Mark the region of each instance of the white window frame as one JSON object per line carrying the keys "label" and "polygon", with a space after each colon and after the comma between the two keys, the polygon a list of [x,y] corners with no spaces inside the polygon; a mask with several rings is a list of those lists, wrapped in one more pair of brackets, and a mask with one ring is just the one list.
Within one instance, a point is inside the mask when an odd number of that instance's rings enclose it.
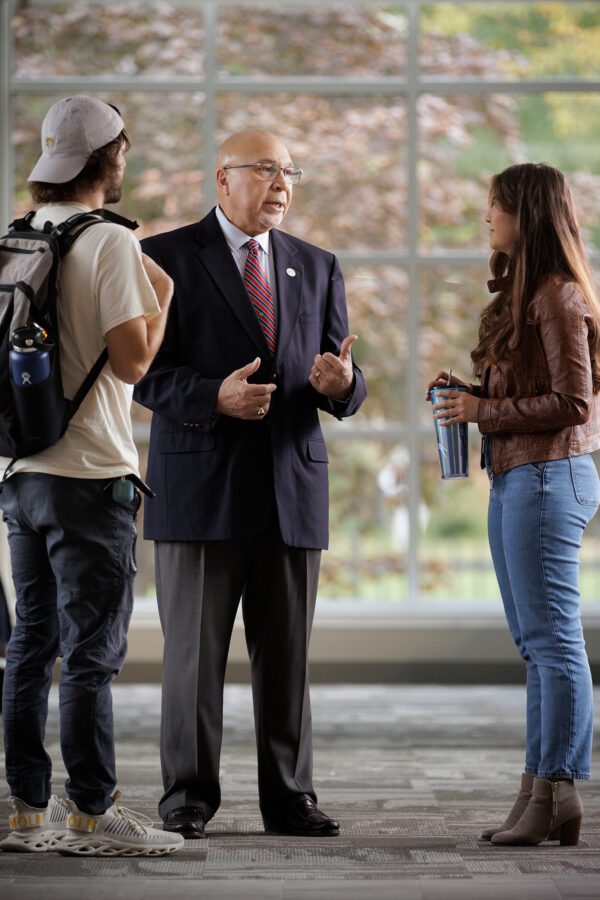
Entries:
{"label": "white window frame", "polygon": [[[203,170],[212,173],[216,148],[217,99],[220,94],[252,95],[278,93],[365,97],[375,95],[401,96],[406,99],[408,124],[405,160],[407,190],[407,247],[397,250],[335,251],[346,268],[359,265],[402,267],[407,274],[407,346],[418,347],[420,314],[419,285],[421,270],[445,264],[482,267],[488,255],[477,252],[424,250],[419,246],[418,101],[421,94],[469,95],[541,93],[546,92],[600,92],[600,79],[565,78],[523,79],[518,81],[462,79],[425,76],[419,72],[419,43],[421,7],[445,0],[401,0],[408,14],[406,76],[369,78],[317,77],[245,78],[219,75],[217,52],[217,30],[219,9],[235,6],[268,6],[273,0],[170,0],[171,5],[196,9],[204,22],[204,74],[203,78],[175,77],[160,79],[141,77],[45,77],[41,79],[17,78],[12,71],[13,47],[11,25],[13,0],[0,0],[0,228],[5,229],[10,218],[14,193],[14,157],[11,142],[14,98],[19,95],[109,92],[203,92],[205,99],[202,111]],[[408,488],[409,534],[407,561],[407,597],[397,612],[423,610],[419,597],[420,572],[419,541],[420,464],[423,442],[431,437],[418,425],[422,391],[418,369],[418,353],[411,353],[406,361],[406,425],[373,428],[367,423],[345,423],[343,438],[384,439],[404,443],[409,452]],[[215,203],[211,176],[205,179],[205,212]],[[304,5],[318,6],[316,0],[279,0],[279,5],[300,8]],[[345,7],[339,0],[318,0],[319,5]],[[32,0],[31,6],[53,5],[54,0]],[[111,0],[89,0],[89,5],[110,5]],[[137,439],[147,439],[147,432],[137,429]],[[336,437],[335,429],[325,429],[330,440]],[[455,2],[483,3],[487,0],[451,0]],[[537,0],[514,0],[525,5]],[[579,0],[561,0],[571,6]],[[372,604],[365,604],[367,613],[373,610]],[[392,611],[388,602],[386,615]]]}

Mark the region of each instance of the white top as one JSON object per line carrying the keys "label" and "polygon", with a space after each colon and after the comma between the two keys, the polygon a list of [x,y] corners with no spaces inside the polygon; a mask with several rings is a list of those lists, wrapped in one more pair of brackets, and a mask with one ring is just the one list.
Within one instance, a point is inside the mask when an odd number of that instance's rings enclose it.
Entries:
{"label": "white top", "polygon": [[[79,236],[61,264],[58,303],[62,377],[65,396],[73,397],[105,346],[104,336],[110,329],[140,316],[152,317],[160,311],[155,293],[143,267],[139,242],[131,230],[118,224],[102,223],[91,227]],[[138,455],[133,439],[130,412],[133,387],[118,380],[108,361],[60,440],[45,450],[16,462],[10,472],[36,472],[76,478],[112,478],[132,473],[138,474]],[[77,213],[89,211],[89,207],[73,202],[46,205],[40,208],[32,224],[40,229],[47,220],[57,224]],[[5,468],[9,460],[0,457],[0,465]]]}

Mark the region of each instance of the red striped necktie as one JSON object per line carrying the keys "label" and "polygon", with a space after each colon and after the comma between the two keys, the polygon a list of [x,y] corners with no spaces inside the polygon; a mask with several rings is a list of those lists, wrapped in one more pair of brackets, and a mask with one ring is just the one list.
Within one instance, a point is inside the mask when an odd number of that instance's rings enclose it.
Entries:
{"label": "red striped necktie", "polygon": [[276,324],[275,311],[269,283],[262,268],[258,255],[259,245],[255,240],[249,240],[245,246],[249,249],[244,272],[244,283],[262,328],[269,349],[274,355],[276,344]]}

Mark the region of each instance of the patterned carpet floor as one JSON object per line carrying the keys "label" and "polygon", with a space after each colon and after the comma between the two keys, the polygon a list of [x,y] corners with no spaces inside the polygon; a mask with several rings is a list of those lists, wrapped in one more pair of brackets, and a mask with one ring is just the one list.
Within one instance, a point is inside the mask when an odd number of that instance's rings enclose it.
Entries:
{"label": "patterned carpet floor", "polygon": [[[167,859],[72,859],[53,854],[0,854],[0,896],[5,900],[69,900],[76,897],[88,900],[145,900],[149,898],[278,898],[282,900],[388,900],[584,900],[600,897],[600,789],[597,780],[580,784],[586,815],[579,847],[569,849],[548,843],[532,848],[499,848],[477,839],[483,827],[502,821],[515,795],[523,759],[524,691],[519,687],[391,686],[315,686],[312,691],[315,753],[315,781],[321,807],[341,819],[342,836],[320,840],[265,836],[258,811],[254,740],[250,689],[244,685],[227,686],[222,764],[223,805],[208,828],[206,840],[187,842],[184,851]],[[157,685],[115,686],[114,695],[118,769],[124,804],[157,819],[156,804],[160,795],[158,741],[160,694]],[[57,694],[52,690],[47,745],[55,766],[55,791],[60,794],[65,775],[58,745]],[[6,832],[8,788],[0,789],[0,838]]]}

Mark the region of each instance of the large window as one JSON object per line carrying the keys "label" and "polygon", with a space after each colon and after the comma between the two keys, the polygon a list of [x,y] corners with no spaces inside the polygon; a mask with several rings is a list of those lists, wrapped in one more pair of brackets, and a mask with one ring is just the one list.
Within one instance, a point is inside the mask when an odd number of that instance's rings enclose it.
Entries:
{"label": "large window", "polygon": [[[213,164],[216,145],[230,132],[250,126],[277,131],[306,173],[284,226],[292,233],[338,252],[346,280],[352,330],[361,336],[355,352],[368,380],[369,398],[358,417],[340,424],[323,416],[331,457],[331,549],[324,557],[320,596],[340,605],[343,600],[403,609],[499,608],[485,532],[488,485],[479,468],[478,434],[472,426],[471,477],[461,482],[440,482],[430,411],[424,400],[424,382],[442,366],[467,377],[480,309],[486,301],[487,257],[483,212],[489,175],[514,162],[543,159],[569,173],[591,250],[600,239],[600,4],[592,2],[303,2],[86,2],[2,1],[1,202],[4,220],[30,207],[25,178],[37,154],[40,119],[51,102],[70,93],[93,93],[121,107],[132,139],[122,211],[138,218],[146,235],[199,219],[214,203]],[[592,526],[585,548],[582,584],[585,604],[600,603],[600,524]],[[154,590],[151,546],[141,546],[138,593],[151,596]],[[147,446],[148,414],[136,408],[136,428],[142,459]]]}

